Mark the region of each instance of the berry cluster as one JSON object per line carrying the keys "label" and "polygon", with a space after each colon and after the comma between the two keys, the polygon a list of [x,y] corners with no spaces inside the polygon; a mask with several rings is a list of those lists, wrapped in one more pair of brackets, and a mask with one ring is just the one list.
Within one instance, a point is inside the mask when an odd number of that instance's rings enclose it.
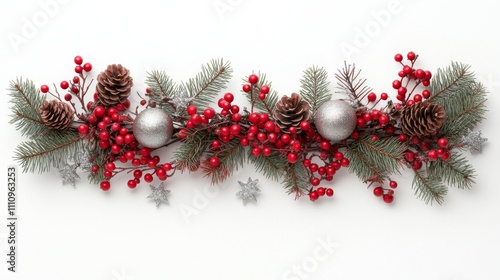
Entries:
{"label": "berry cluster", "polygon": [[394,57],[395,61],[401,64],[402,68],[398,73],[399,79],[397,79],[392,82],[392,86],[397,92],[396,98],[403,104],[410,106],[414,104],[430,97],[430,90],[425,89],[420,93],[415,93],[416,88],[421,84],[425,87],[429,86],[432,75],[430,71],[414,67],[418,57],[414,52],[411,51],[407,53],[407,59],[410,63],[410,65],[403,63],[403,54],[396,54]]}
{"label": "berry cluster", "polygon": [[259,77],[255,74],[251,74],[248,78],[248,80],[249,84],[245,84],[242,86],[242,90],[247,93],[257,94],[258,98],[262,100],[264,100],[269,92],[270,92],[270,87],[266,85],[264,85],[259,88],[257,86],[258,80],[259,82]]}

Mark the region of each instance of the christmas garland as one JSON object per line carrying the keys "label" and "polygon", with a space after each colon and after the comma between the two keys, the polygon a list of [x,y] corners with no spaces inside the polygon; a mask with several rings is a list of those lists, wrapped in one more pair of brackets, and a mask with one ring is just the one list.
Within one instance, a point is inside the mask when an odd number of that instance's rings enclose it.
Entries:
{"label": "christmas garland", "polygon": [[[169,191],[163,181],[177,173],[200,171],[215,184],[219,184],[249,161],[266,177],[280,181],[287,192],[298,198],[306,194],[312,201],[334,194],[333,188],[321,186],[344,167],[372,188],[373,194],[389,204],[394,200],[394,189],[399,185],[390,176],[407,168],[415,174],[412,185],[416,195],[427,203],[442,203],[449,186],[465,189],[471,187],[476,176],[474,168],[462,153],[467,148],[472,153],[480,152],[485,141],[480,131],[472,131],[485,116],[486,89],[475,78],[468,65],[455,63],[434,73],[416,67],[417,55],[410,51],[405,58],[399,53],[393,58],[400,66],[397,78],[392,83],[396,98],[391,100],[390,93],[374,93],[353,65],[346,65],[335,74],[337,82],[336,93],[342,93],[343,99],[332,99],[327,73],[323,68],[311,67],[304,71],[299,92],[280,96],[262,74],[252,74],[244,78],[241,91],[248,99],[247,108],[234,103],[234,95],[229,92],[218,98],[230,80],[232,71],[230,64],[221,60],[214,60],[204,66],[197,76],[182,83],[175,83],[164,71],[153,71],[147,74],[145,93],[138,93],[140,105],[132,105],[129,99],[134,83],[128,69],[119,64],[112,64],[98,74],[94,84],[91,78],[92,64],[83,62],[82,56],[75,56],[74,77],[57,85],[37,87],[32,81],[19,78],[10,84],[12,122],[29,140],[18,145],[14,156],[25,172],[45,172],[57,167],[64,182],[74,186],[80,169],[88,174],[88,180],[105,191],[110,190],[112,178],[128,175],[128,188],[135,188],[142,182],[150,184],[152,193],[149,197],[158,205],[168,201]],[[245,203],[256,200],[258,180],[248,179],[237,195]],[[171,146],[175,149],[171,159],[160,158],[163,148]]]}

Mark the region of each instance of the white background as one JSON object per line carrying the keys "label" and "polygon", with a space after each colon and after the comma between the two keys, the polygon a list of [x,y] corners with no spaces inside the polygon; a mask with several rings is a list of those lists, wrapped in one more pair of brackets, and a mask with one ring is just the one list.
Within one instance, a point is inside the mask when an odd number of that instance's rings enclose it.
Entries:
{"label": "white background", "polygon": [[[81,179],[75,187],[62,184],[56,170],[45,175],[18,173],[18,260],[16,273],[7,272],[6,187],[0,190],[0,279],[91,279],[95,280],[202,279],[437,279],[441,280],[500,279],[500,189],[498,181],[498,129],[495,125],[500,86],[498,47],[499,37],[498,1],[301,1],[227,0],[169,1],[61,1],[35,1],[2,1],[0,5],[0,73],[2,133],[0,174],[5,178],[8,165],[14,164],[13,151],[22,138],[9,121],[7,88],[9,81],[21,76],[31,78],[37,85],[57,83],[73,76],[73,57],[78,54],[94,65],[94,76],[109,64],[121,63],[131,70],[137,91],[143,91],[146,72],[153,69],[163,69],[179,82],[195,75],[203,64],[214,58],[223,57],[231,62],[235,71],[229,90],[239,93],[241,78],[255,71],[265,72],[280,95],[298,91],[301,74],[308,66],[317,65],[327,68],[334,91],[334,73],[346,61],[356,63],[376,92],[389,91],[399,69],[393,58],[395,53],[413,50],[420,55],[419,66],[433,71],[454,61],[467,62],[490,91],[487,118],[479,128],[488,139],[482,154],[469,158],[479,173],[474,188],[466,191],[451,188],[443,205],[427,206],[413,195],[410,170],[397,177],[399,184],[393,205],[386,205],[352,174],[345,171],[337,174],[331,186],[335,189],[335,197],[312,203],[306,198],[296,201],[283,190],[280,183],[267,180],[249,165],[222,184],[216,196],[204,197],[209,182],[199,174],[175,176],[166,183],[172,191],[169,206],[163,205],[158,209],[145,197],[150,193],[147,184],[130,191],[126,186],[126,177],[115,180],[107,193]],[[260,181],[261,193],[256,204],[243,205],[234,195],[239,189],[238,181],[246,181],[249,176]],[[198,209],[195,215],[183,216],[182,208]],[[163,158],[167,158],[171,151],[165,151]],[[303,274],[292,274],[300,268]],[[322,248],[328,242],[332,248]],[[348,46],[353,53],[345,53]]]}

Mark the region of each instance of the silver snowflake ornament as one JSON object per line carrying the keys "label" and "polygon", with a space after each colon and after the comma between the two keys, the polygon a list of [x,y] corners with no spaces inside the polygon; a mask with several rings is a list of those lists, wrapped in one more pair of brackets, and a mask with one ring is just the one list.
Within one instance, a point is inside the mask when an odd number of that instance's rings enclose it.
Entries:
{"label": "silver snowflake ornament", "polygon": [[77,175],[76,170],[78,166],[77,164],[72,164],[70,165],[68,164],[63,167],[63,168],[59,170],[59,173],[63,179],[63,184],[69,183],[70,184],[74,187],[75,185],[75,179],[79,179],[80,178],[78,174]]}
{"label": "silver snowflake ornament", "polygon": [[244,205],[249,202],[251,201],[253,202],[257,202],[256,195],[260,190],[261,189],[257,188],[258,179],[254,180],[252,180],[249,176],[247,183],[244,183],[240,181],[238,181],[239,184],[242,188],[242,190],[236,193],[236,196],[242,199]]}
{"label": "silver snowflake ornament", "polygon": [[168,204],[168,195],[170,194],[170,190],[165,190],[164,184],[163,182],[157,187],[150,185],[152,193],[146,198],[152,199],[156,204],[156,207],[159,207],[162,202]]}
{"label": "silver snowflake ornament", "polygon": [[77,163],[82,169],[86,168],[90,168],[92,167],[91,158],[92,160],[91,155],[89,151],[85,149],[83,149],[79,154]]}
{"label": "silver snowflake ornament", "polygon": [[483,138],[481,135],[482,133],[481,131],[475,132],[470,131],[467,135],[462,137],[462,142],[465,147],[469,148],[471,154],[475,154],[483,152],[482,151],[482,144],[487,141],[487,138]]}
{"label": "silver snowflake ornament", "polygon": [[178,112],[183,109],[186,109],[189,104],[193,99],[191,96],[190,98],[185,88],[184,87],[180,87],[176,92],[174,95],[175,96],[171,101],[171,103],[175,105],[176,109],[177,113]]}

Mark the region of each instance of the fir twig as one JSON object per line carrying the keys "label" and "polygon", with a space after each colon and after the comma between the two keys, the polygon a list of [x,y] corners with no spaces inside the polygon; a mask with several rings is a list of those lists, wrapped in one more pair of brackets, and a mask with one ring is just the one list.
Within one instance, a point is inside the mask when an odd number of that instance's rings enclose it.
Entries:
{"label": "fir twig", "polygon": [[[206,177],[211,177],[211,184],[218,184],[222,182],[230,176],[231,176],[234,170],[238,170],[239,167],[243,167],[245,160],[245,151],[244,147],[240,144],[239,139],[234,139],[224,145],[224,150],[220,151],[212,152],[207,153],[207,159],[202,167]],[[221,163],[217,166],[212,166],[209,161],[212,156],[217,156]]]}
{"label": "fir twig", "polygon": [[207,149],[209,145],[210,134],[206,130],[202,130],[197,132],[196,133],[192,131],[188,132],[188,136],[184,140],[179,148],[174,152],[173,156],[176,162],[177,169],[181,170],[183,172],[187,169],[192,171],[197,170],[200,164],[200,159],[203,154]]}
{"label": "fir twig", "polygon": [[449,159],[445,161],[439,160],[435,161],[431,163],[427,170],[430,177],[440,178],[449,185],[455,186],[460,189],[467,189],[471,188],[475,178],[475,171],[472,165],[468,163],[466,158],[454,152]]}
{"label": "fir twig", "polygon": [[248,155],[249,161],[254,165],[257,171],[261,173],[268,178],[275,180],[277,180],[284,174],[285,168],[287,164],[287,160],[279,155],[276,151],[269,156],[260,156],[256,157],[251,155],[251,151],[249,148]]}
{"label": "fir twig", "polygon": [[209,106],[220,91],[224,89],[232,76],[232,69],[230,66],[229,62],[225,62],[221,59],[209,61],[211,62],[203,66],[200,73],[194,78],[188,80],[188,82],[183,84],[189,95],[189,96],[193,98],[192,104],[200,108],[204,108]]}
{"label": "fir twig", "polygon": [[19,161],[24,171],[41,173],[48,171],[51,167],[60,168],[67,164],[68,160],[74,160],[82,145],[82,141],[77,132],[65,130],[67,131],[52,131],[34,140],[25,142],[19,144],[15,152],[15,159]]}
{"label": "fir twig", "polygon": [[176,109],[174,105],[168,102],[168,100],[172,99],[176,92],[176,85],[172,79],[163,71],[155,70],[147,73],[146,84],[151,88],[151,92],[149,95],[150,99],[160,104],[169,104],[163,107],[169,114],[175,113]]}
{"label": "fir twig", "polygon": [[354,64],[348,64],[344,61],[344,68],[338,71],[335,75],[337,81],[338,88],[342,90],[341,94],[342,93],[348,93],[350,100],[358,106],[362,106],[361,101],[366,95],[372,91],[372,89],[365,85],[366,79],[359,78],[361,70],[357,71]]}
{"label": "fir twig", "polygon": [[11,81],[9,89],[10,101],[13,105],[11,108],[12,113],[10,123],[15,124],[16,125],[16,129],[20,131],[22,135],[27,135],[31,138],[47,131],[47,128],[40,117],[39,109],[45,101],[45,95],[41,94],[32,81],[20,78],[15,81]]}
{"label": "fir twig", "polygon": [[288,194],[295,193],[296,199],[297,199],[302,195],[307,192],[310,185],[309,182],[309,178],[306,170],[303,164],[299,163],[295,164],[288,163],[285,168],[286,177],[283,182],[285,188]]}
{"label": "fir twig", "polygon": [[444,200],[444,196],[446,195],[448,190],[446,186],[442,183],[439,177],[433,176],[425,176],[424,171],[415,171],[414,179],[412,183],[412,187],[415,191],[415,195],[422,200],[427,204],[431,203],[435,201],[439,204],[442,204]]}
{"label": "fir twig", "polygon": [[305,69],[303,76],[301,80],[301,88],[300,93],[303,98],[309,103],[310,107],[310,111],[311,117],[313,117],[317,109],[325,102],[330,100],[332,95],[329,91],[328,87],[329,83],[327,79],[327,71],[323,68],[319,68],[315,66]]}

